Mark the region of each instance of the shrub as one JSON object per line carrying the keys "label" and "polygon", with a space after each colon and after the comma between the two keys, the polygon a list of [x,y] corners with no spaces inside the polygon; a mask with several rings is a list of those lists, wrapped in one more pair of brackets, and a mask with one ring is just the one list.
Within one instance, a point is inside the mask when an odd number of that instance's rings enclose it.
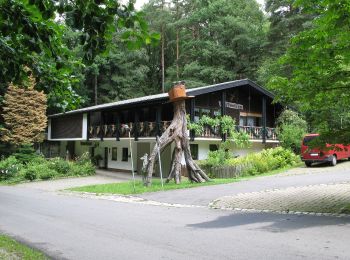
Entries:
{"label": "shrub", "polygon": [[48,168],[47,170],[40,173],[39,178],[43,180],[46,180],[51,179],[59,175],[58,172],[57,172],[54,170]]}
{"label": "shrub", "polygon": [[205,162],[204,164],[211,167],[219,166],[225,164],[225,163],[231,156],[231,154],[230,153],[223,150],[224,149],[220,149],[215,151],[210,151],[208,154],[208,158]]}
{"label": "shrub", "polygon": [[276,132],[281,143],[282,147],[293,150],[296,153],[300,153],[302,137],[306,134],[307,130],[307,122],[303,118],[298,115],[298,113],[288,109],[285,109],[277,119],[277,123]]}
{"label": "shrub", "polygon": [[49,161],[49,168],[56,171],[59,175],[67,175],[69,172],[71,167],[69,163],[69,162],[61,158],[57,157],[58,158],[54,158]]}
{"label": "shrub", "polygon": [[36,154],[34,149],[32,145],[30,144],[20,146],[15,153],[12,155],[16,157],[17,161],[18,160],[23,164],[29,163],[38,157],[41,157],[37,154]]}
{"label": "shrub", "polygon": [[220,152],[216,153],[211,153],[207,160],[201,163],[205,166],[203,167],[209,170],[211,177],[215,171],[214,168],[226,167],[230,167],[230,171],[234,171],[232,172],[232,176],[236,176],[255,175],[265,173],[269,171],[278,169],[283,168],[288,166],[292,166],[300,162],[300,158],[291,151],[289,149],[285,149],[281,147],[266,149],[258,153],[252,153],[242,157],[234,158],[223,158],[223,156]]}
{"label": "shrub", "polygon": [[13,156],[11,156],[7,158],[0,161],[0,180],[7,180],[13,178],[15,178],[18,173],[22,167],[22,164]]}
{"label": "shrub", "polygon": [[90,152],[86,152],[84,153],[79,157],[76,158],[76,163],[82,165],[87,163],[91,163],[91,157],[89,153]]}
{"label": "shrub", "polygon": [[41,179],[45,180],[53,178],[59,175],[57,172],[49,167],[49,164],[46,160],[45,163],[41,163],[33,162],[27,164],[22,173],[25,179],[32,181],[37,179]]}
{"label": "shrub", "polygon": [[36,179],[37,179],[38,175],[37,177],[37,173],[36,170],[33,168],[28,168],[23,171],[24,178],[30,181],[32,181]]}
{"label": "shrub", "polygon": [[49,160],[47,160],[41,156],[36,156],[29,162],[25,164],[21,164],[20,161],[13,156],[7,158],[0,161],[0,181],[5,180],[9,180],[14,183],[19,182],[25,180],[33,181],[39,179],[46,180],[63,176],[86,176],[95,174],[95,168],[87,154],[80,157],[77,162],[69,162],[64,160],[60,158],[56,158]]}
{"label": "shrub", "polygon": [[72,163],[71,166],[69,173],[70,176],[86,176],[95,174],[95,166],[90,162],[86,162],[88,163],[82,164]]}

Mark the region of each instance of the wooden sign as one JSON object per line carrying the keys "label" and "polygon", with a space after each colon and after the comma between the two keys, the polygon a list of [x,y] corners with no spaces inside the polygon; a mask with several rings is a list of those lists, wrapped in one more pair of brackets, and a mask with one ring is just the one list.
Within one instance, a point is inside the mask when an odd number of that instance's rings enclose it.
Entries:
{"label": "wooden sign", "polygon": [[[243,106],[244,105],[235,103],[229,102],[225,102],[226,106],[227,107],[232,109],[243,110]],[[221,108],[221,101],[219,101],[219,105]]]}

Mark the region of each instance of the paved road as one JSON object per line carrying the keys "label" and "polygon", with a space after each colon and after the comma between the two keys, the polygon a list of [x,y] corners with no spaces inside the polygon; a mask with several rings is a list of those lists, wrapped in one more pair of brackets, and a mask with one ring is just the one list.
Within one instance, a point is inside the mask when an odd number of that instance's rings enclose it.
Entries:
{"label": "paved road", "polygon": [[7,233],[42,250],[52,257],[58,259],[299,259],[303,258],[314,259],[348,259],[350,254],[349,242],[350,238],[350,219],[326,217],[261,214],[235,213],[230,211],[212,210],[204,208],[173,208],[95,200],[58,195],[54,193],[16,187],[0,187],[0,231]]}
{"label": "paved road", "polygon": [[223,185],[205,186],[194,189],[180,190],[173,190],[160,193],[149,193],[141,195],[143,198],[162,202],[195,205],[208,205],[211,201],[223,196],[235,195],[241,193],[261,191],[268,189],[278,189],[290,187],[300,187],[308,185],[324,184],[344,182],[350,182],[350,161],[345,161],[338,163],[337,167],[330,167],[323,165],[315,166],[310,168],[302,167],[296,168],[280,174],[272,176],[259,177],[245,181]]}
{"label": "paved road", "polygon": [[[47,191],[25,187],[4,187],[0,188],[0,231],[8,234],[37,248],[42,250],[54,259],[189,259],[350,259],[350,218],[322,217],[318,216],[247,213],[209,209],[204,207],[182,208],[136,204],[67,196]],[[348,165],[344,164],[332,173],[304,174],[293,172],[285,177],[267,177],[245,182],[222,186],[222,191],[218,188],[207,195],[202,188],[183,191],[194,201],[204,202],[215,194],[243,190],[258,189],[273,185],[305,184],[305,182],[327,181],[344,181]],[[304,181],[299,179],[304,176]]]}

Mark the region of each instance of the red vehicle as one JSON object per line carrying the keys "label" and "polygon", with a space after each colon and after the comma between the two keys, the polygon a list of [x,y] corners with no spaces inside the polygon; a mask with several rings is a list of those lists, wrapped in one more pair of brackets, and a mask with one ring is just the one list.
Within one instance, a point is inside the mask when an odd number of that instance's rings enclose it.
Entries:
{"label": "red vehicle", "polygon": [[316,162],[327,162],[334,167],[337,163],[337,160],[346,159],[350,159],[350,145],[336,144],[334,145],[326,144],[326,149],[312,148],[314,149],[308,148],[308,143],[319,136],[319,134],[307,134],[303,139],[301,147],[301,157],[302,161],[304,161],[306,166],[309,167]]}

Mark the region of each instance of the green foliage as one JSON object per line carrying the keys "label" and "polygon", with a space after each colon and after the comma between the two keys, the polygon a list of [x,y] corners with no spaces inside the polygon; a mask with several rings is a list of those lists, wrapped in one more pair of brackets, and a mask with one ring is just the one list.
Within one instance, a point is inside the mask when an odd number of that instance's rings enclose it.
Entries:
{"label": "green foliage", "polygon": [[314,15],[304,12],[303,8],[295,6],[296,0],[265,0],[265,11],[269,14],[268,16],[269,26],[267,30],[267,41],[264,47],[264,59],[259,68],[257,81],[265,87],[271,78],[277,75],[289,75],[290,71],[288,66],[280,66],[278,59],[285,54],[286,50],[290,44],[292,37],[305,29],[310,27],[310,22],[313,18]]}
{"label": "green foliage", "polygon": [[204,165],[209,166],[217,166],[224,165],[227,161],[229,159],[233,157],[230,152],[224,150],[226,149],[219,149],[215,151],[209,151],[207,160],[205,161]]}
{"label": "green foliage", "polygon": [[265,18],[256,1],[217,0],[215,1],[186,1],[185,8],[187,15],[181,24],[185,28],[191,28],[183,31],[182,38],[187,39],[182,42],[182,54],[180,62],[182,66],[181,74],[181,78],[204,83],[215,83],[227,81],[239,78],[254,78],[262,53],[262,46],[266,40],[265,37],[264,26],[266,22]]}
{"label": "green foliage", "polygon": [[245,176],[261,174],[266,173],[270,171],[282,168],[295,165],[300,162],[300,157],[296,155],[290,150],[281,147],[266,149],[261,152],[257,153],[251,153],[247,155],[242,157],[232,158],[232,156],[227,157],[222,151],[210,152],[207,159],[201,163],[211,172],[211,176],[213,177],[214,168],[223,167],[228,167],[237,174],[235,176]]}
{"label": "green foliage", "polygon": [[84,163],[82,164],[72,164],[70,169],[69,174],[71,176],[87,176],[95,174],[95,166],[91,163]]}
{"label": "green foliage", "polygon": [[187,126],[189,130],[194,130],[197,135],[201,135],[204,131],[204,127],[208,126],[214,129],[219,129],[219,133],[227,136],[227,140],[225,144],[220,145],[227,148],[224,149],[229,149],[228,146],[234,145],[238,147],[247,147],[250,145],[250,141],[249,136],[245,133],[241,131],[236,130],[235,120],[230,116],[224,115],[226,116],[220,116],[212,118],[204,114],[197,123],[193,122],[190,122],[188,115],[187,118],[188,123]]}
{"label": "green foliage", "polygon": [[40,260],[48,260],[48,257],[46,256],[41,252],[30,247],[20,243],[9,237],[4,235],[0,235],[0,246],[1,250],[0,257],[2,259],[20,259],[27,260],[31,259]]}
{"label": "green foliage", "polygon": [[84,152],[82,155],[76,158],[76,163],[82,165],[87,163],[91,163],[91,157],[89,153],[90,152]]}
{"label": "green foliage", "polygon": [[[7,85],[11,82],[20,83],[27,77],[24,66],[30,67],[39,80],[37,89],[45,91],[48,95],[51,109],[60,110],[74,109],[80,104],[81,100],[76,91],[80,87],[81,69],[85,64],[91,64],[97,55],[106,52],[111,42],[113,30],[123,31],[123,41],[132,47],[139,47],[143,44],[153,44],[158,41],[158,34],[150,33],[147,25],[142,17],[142,13],[135,11],[133,1],[124,6],[120,1],[108,0],[63,1],[57,0],[49,0],[44,2],[37,0],[32,1],[26,0],[2,0],[0,4],[0,69],[0,97],[4,93]],[[71,29],[79,34],[80,53],[75,52],[65,40],[65,34]]]}
{"label": "green foliage", "polygon": [[300,153],[301,145],[301,141],[303,137],[307,132],[307,122],[301,117],[300,117],[298,113],[292,110],[286,109],[280,114],[276,122],[277,126],[276,131],[279,140],[282,146],[287,149],[291,149],[293,151],[298,154]]}
{"label": "green foliage", "polygon": [[41,179],[45,180],[49,179],[58,174],[55,170],[49,168],[49,164],[48,163],[44,163],[30,162],[32,163],[28,163],[24,169],[23,167],[22,174],[26,180],[33,181],[37,179]]}
{"label": "green foliage", "polygon": [[29,144],[25,144],[20,146],[19,146],[16,151],[13,155],[20,163],[25,164],[26,164],[40,156],[34,151],[33,145]]}
{"label": "green foliage", "polygon": [[49,160],[49,168],[56,171],[58,173],[63,175],[67,175],[69,172],[71,167],[69,162],[61,158],[57,157]]}
{"label": "green foliage", "polygon": [[324,143],[349,143],[350,137],[350,121],[344,119],[349,117],[348,107],[350,106],[350,94],[349,90],[350,82],[350,38],[349,1],[345,0],[330,1],[326,0],[318,1],[316,5],[313,1],[300,0],[296,1],[297,7],[301,8],[306,12],[317,16],[317,19],[312,20],[311,27],[301,32],[293,38],[289,47],[285,55],[279,61],[281,66],[289,68],[290,75],[277,75],[269,81],[269,85],[277,94],[278,101],[293,103],[303,112],[308,116],[313,131],[321,133],[321,137]]}
{"label": "green foliage", "polygon": [[83,176],[87,176],[95,174],[95,166],[93,165],[88,157],[90,155],[86,154],[80,158],[77,162],[72,162],[66,161],[61,158],[55,158],[47,160],[41,156],[37,156],[31,159],[30,161],[23,165],[16,157],[12,156],[7,158],[0,161],[0,181],[4,181],[14,183],[16,183],[27,180],[31,181],[38,180],[46,180],[50,179],[66,177]]}
{"label": "green foliage", "polygon": [[9,156],[8,158],[0,160],[0,180],[7,180],[15,177],[18,173],[22,167],[22,165],[20,161],[16,159],[17,158],[13,156]]}

